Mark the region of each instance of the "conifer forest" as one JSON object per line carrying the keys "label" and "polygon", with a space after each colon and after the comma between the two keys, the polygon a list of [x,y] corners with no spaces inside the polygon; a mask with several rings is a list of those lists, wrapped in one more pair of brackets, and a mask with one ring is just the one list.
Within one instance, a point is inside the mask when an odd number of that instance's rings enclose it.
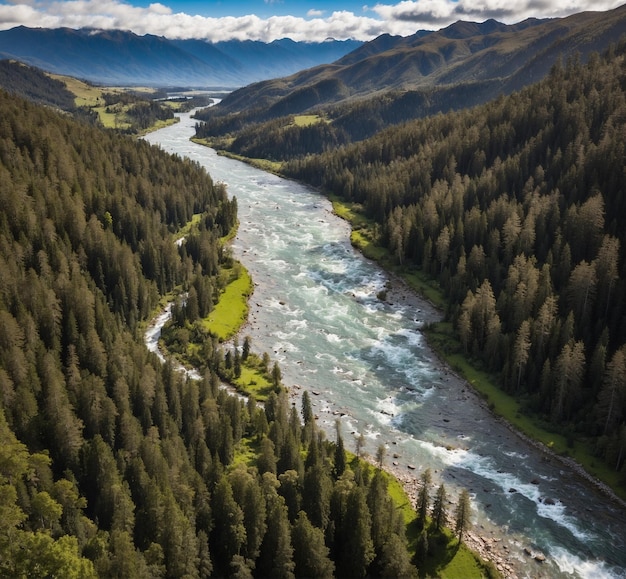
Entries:
{"label": "conifer forest", "polygon": [[[0,577],[188,577],[288,578],[293,577],[426,577],[453,546],[458,550],[471,524],[470,496],[464,489],[454,506],[428,470],[419,474],[420,492],[410,519],[384,462],[384,448],[370,461],[346,449],[339,424],[332,440],[318,427],[306,391],[299,406],[291,405],[278,365],[254,352],[254,344],[230,344],[192,324],[214,310],[237,264],[228,243],[238,228],[237,196],[191,160],[167,153],[123,131],[101,128],[89,114],[75,116],[0,89]],[[317,121],[299,125],[289,116],[241,125],[236,117],[198,114],[197,138],[216,138],[229,153],[272,161],[277,173],[312,186],[358,211],[399,272],[419,271],[436,284],[445,297],[445,319],[460,355],[488,374],[539,423],[589,447],[595,460],[618,476],[614,491],[623,497],[626,484],[626,41],[582,63],[576,57],[556,64],[542,81],[475,107],[410,119],[410,99],[398,101],[393,124],[384,98],[315,111]],[[173,302],[174,338],[203,371],[200,379],[190,379],[146,348],[143,337],[146,326],[166,301]],[[248,357],[256,359],[270,386],[264,399],[234,394],[223,385],[233,381]],[[135,109],[137,128],[172,119],[162,107],[142,104]],[[475,557],[480,576],[499,576],[493,565]],[[41,76],[30,72],[38,97],[49,92]],[[194,223],[186,244],[175,243],[178,234]],[[56,101],[67,104],[71,99],[57,86]],[[371,131],[360,120],[357,109],[371,118]]]}

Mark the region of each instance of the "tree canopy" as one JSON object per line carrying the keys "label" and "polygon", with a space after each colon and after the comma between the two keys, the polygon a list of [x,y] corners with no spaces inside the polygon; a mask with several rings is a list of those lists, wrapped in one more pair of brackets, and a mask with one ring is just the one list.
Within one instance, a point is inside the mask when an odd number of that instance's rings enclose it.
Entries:
{"label": "tree canopy", "polygon": [[[389,566],[411,560],[402,524],[392,529],[394,556],[390,561],[390,546],[372,538],[373,521],[393,519],[394,504],[378,498],[374,516],[369,504],[371,476],[356,477],[341,444],[327,441],[317,428],[306,399],[301,412],[290,407],[277,364],[271,371],[274,386],[264,406],[231,395],[221,388],[218,373],[226,359],[211,342],[202,380],[191,380],[147,351],[141,331],[165,293],[185,289],[193,299],[181,316],[200,315],[215,305],[220,265],[230,259],[220,243],[236,224],[236,201],[198,165],[131,138],[72,120],[67,116],[0,91],[0,455],[0,574],[14,576],[110,577],[307,576],[311,573],[326,577],[350,568],[354,576],[365,576],[388,561]],[[199,214],[200,221],[188,244],[176,245],[173,234]],[[248,339],[238,356],[252,357]],[[353,570],[345,552],[359,558]],[[263,367],[270,372],[269,356]]]}

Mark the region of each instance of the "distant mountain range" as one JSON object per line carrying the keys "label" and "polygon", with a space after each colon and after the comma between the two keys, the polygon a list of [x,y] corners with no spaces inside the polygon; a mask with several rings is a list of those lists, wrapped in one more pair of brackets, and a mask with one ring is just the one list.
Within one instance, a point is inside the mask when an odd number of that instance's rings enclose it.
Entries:
{"label": "distant mountain range", "polygon": [[295,72],[339,59],[364,44],[353,40],[339,41],[330,39],[319,43],[296,42],[286,39],[265,43],[257,41],[231,41],[211,43],[200,40],[172,40],[152,35],[139,36],[129,31],[65,28],[49,29],[20,26],[0,33],[0,59],[15,59],[49,72],[71,76],[100,84],[143,85],[164,87],[235,88],[266,79],[289,75]]}
{"label": "distant mountain range", "polygon": [[559,19],[529,19],[517,24],[507,25],[493,20],[477,23],[460,21],[435,32],[420,31],[409,37],[384,35],[364,44],[335,62],[323,65],[282,78],[269,80],[239,89],[228,96],[213,112],[234,112],[264,107],[264,118],[299,113],[311,108],[394,92],[397,96],[409,91],[423,93],[421,107],[429,113],[479,104],[500,94],[506,94],[542,79],[560,58],[564,65],[569,57],[578,57],[584,62],[593,51],[601,53],[626,34],[626,5],[613,10],[604,12],[585,12]]}
{"label": "distant mountain range", "polygon": [[625,6],[607,12],[585,12],[558,19],[529,19],[511,26],[490,19],[482,23],[460,21],[438,31],[419,31],[408,37],[383,35],[369,42],[328,40],[320,43],[297,42],[287,39],[266,43],[255,41],[231,41],[212,43],[200,40],[173,40],[152,35],[139,36],[129,31],[67,28],[52,29],[20,27],[0,32],[0,58],[15,59],[44,70],[107,85],[212,88],[236,89],[214,111],[231,112],[264,108],[266,117],[296,114],[316,107],[394,92],[418,91],[429,96],[422,97],[424,112],[436,112],[439,102],[442,110],[477,104],[500,94],[507,94],[544,77],[556,62],[576,55],[584,61],[592,51],[601,52],[626,34],[626,10]]}

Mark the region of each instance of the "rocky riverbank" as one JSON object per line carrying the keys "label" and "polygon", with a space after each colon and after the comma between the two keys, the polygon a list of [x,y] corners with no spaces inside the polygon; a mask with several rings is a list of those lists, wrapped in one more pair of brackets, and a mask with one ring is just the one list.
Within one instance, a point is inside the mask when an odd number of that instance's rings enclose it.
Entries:
{"label": "rocky riverbank", "polygon": [[[532,576],[538,578],[547,576],[539,566],[545,562],[546,558],[542,552],[532,550],[531,547],[518,545],[518,552],[514,553],[512,548],[491,530],[486,534],[480,534],[485,529],[474,529],[468,533],[465,539],[466,544],[484,559],[492,562],[503,576],[509,578],[519,577],[514,568],[519,568],[521,562],[526,565],[532,561],[538,567],[532,571]],[[566,466],[578,476],[617,505],[626,510],[626,501],[617,495],[609,486],[586,471],[581,465],[571,458],[559,455],[543,444],[520,431],[502,417],[492,413],[493,417],[523,441],[545,455],[545,460],[558,462]],[[442,316],[439,310],[419,296],[399,277],[393,275],[387,289],[386,302],[410,308],[418,314],[420,322],[424,324],[440,321]],[[415,506],[419,489],[419,478],[410,474],[409,465],[404,466],[397,463],[393,463],[385,469],[392,473],[403,485],[413,505]],[[464,379],[446,366],[442,360],[442,367],[446,367],[447,378],[466,384]],[[480,399],[481,405],[487,408],[487,403]],[[479,398],[478,394],[470,388]]]}
{"label": "rocky riverbank", "polygon": [[[492,562],[504,578],[511,579],[517,579],[519,576],[515,569],[520,565],[520,557],[515,557],[510,548],[498,536],[481,534],[481,529],[473,528],[463,537],[467,546],[484,560]],[[384,467],[387,471],[400,481],[413,507],[416,508],[420,485],[418,476],[413,475],[407,471],[409,465],[403,466],[393,463]],[[449,516],[453,514],[454,506],[452,502],[448,507]],[[533,574],[533,577],[541,577],[540,569],[537,569],[537,574]]]}

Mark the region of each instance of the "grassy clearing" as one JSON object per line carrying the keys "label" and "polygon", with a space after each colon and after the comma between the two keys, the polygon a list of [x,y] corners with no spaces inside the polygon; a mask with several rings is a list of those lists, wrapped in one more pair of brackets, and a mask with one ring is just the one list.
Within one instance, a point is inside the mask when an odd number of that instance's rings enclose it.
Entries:
{"label": "grassy clearing", "polygon": [[76,106],[82,106],[93,107],[98,105],[101,101],[102,94],[106,89],[89,84],[76,78],[60,75],[50,74],[51,77],[64,83],[69,91],[75,95],[75,102]]}
{"label": "grassy clearing", "polygon": [[[131,89],[123,87],[105,87],[93,85],[72,77],[51,74],[50,76],[64,83],[69,91],[73,93],[75,97],[74,102],[77,107],[87,107],[97,113],[100,121],[105,128],[118,129],[122,130],[131,128],[131,124],[127,119],[127,112],[130,106],[117,104],[109,107],[105,106],[103,95],[105,93],[122,94],[130,92],[141,95],[149,101],[156,92],[156,89],[148,87],[135,87]],[[170,119],[166,121],[158,121],[150,127],[140,132],[142,134],[165,127],[176,122],[178,119]],[[180,107],[180,103],[167,101],[165,105],[176,110]]]}
{"label": "grassy clearing", "polygon": [[368,258],[378,262],[384,265],[391,265],[384,263],[387,261],[388,253],[385,248],[377,244],[377,227],[375,223],[364,216],[362,212],[362,207],[360,204],[344,202],[337,197],[332,195],[328,197],[331,199],[334,213],[351,224],[352,229],[350,238],[352,245],[360,251]]}
{"label": "grassy clearing", "polygon": [[185,224],[182,228],[177,231],[174,237],[176,241],[180,240],[188,236],[194,228],[198,226],[202,217],[203,213],[198,213],[193,215],[191,220]]}
{"label": "grassy clearing", "polygon": [[264,171],[276,174],[280,171],[281,163],[264,159],[260,159],[250,158],[228,152],[229,151],[219,150],[218,154],[244,162],[252,166]]}
{"label": "grassy clearing", "polygon": [[433,304],[440,310],[444,310],[446,306],[446,301],[438,283],[429,276],[418,270],[414,269],[410,271],[406,270],[402,270],[398,272],[413,290]]}
{"label": "grassy clearing", "polygon": [[279,174],[282,163],[265,159],[251,158],[236,154],[227,150],[234,139],[229,137],[221,137],[213,139],[191,137],[192,142],[215,149],[220,155],[246,163],[259,169],[270,173]]}
{"label": "grassy clearing", "polygon": [[236,468],[239,464],[243,464],[247,467],[251,467],[256,465],[256,462],[259,451],[259,445],[255,438],[243,437],[236,447],[231,468]]}
{"label": "grassy clearing", "polygon": [[247,318],[248,310],[248,298],[251,294],[253,289],[252,279],[246,269],[239,265],[232,280],[226,286],[219,298],[218,302],[213,310],[203,322],[204,327],[222,341],[227,340],[236,334]]}
{"label": "grassy clearing", "polygon": [[325,119],[318,115],[294,115],[294,125],[299,126],[307,126],[315,124],[321,121],[325,121]]}
{"label": "grassy clearing", "polygon": [[233,380],[234,385],[239,391],[248,396],[253,395],[257,401],[261,403],[265,402],[267,398],[274,388],[263,366],[261,359],[255,354],[251,353],[241,367],[241,375]]}
{"label": "grassy clearing", "polygon": [[217,150],[219,154],[224,154],[224,156],[229,156],[223,151],[231,145],[234,140],[234,137],[201,138],[192,136],[190,140],[195,143],[204,146]]}
{"label": "grassy clearing", "polygon": [[123,93],[123,89],[111,87],[101,87],[90,84],[75,78],[58,75],[51,75],[52,77],[64,82],[69,91],[75,95],[75,103],[77,107],[86,107],[96,111],[101,122],[105,128],[128,128],[129,123],[122,122],[120,115],[112,112],[107,112],[107,108],[104,103],[103,93]]}
{"label": "grassy clearing", "polygon": [[443,579],[459,579],[488,577],[486,567],[464,543],[459,544],[458,540],[448,529],[441,532],[429,533],[429,543],[435,543],[436,556],[428,555],[419,570],[420,577],[435,577]]}

